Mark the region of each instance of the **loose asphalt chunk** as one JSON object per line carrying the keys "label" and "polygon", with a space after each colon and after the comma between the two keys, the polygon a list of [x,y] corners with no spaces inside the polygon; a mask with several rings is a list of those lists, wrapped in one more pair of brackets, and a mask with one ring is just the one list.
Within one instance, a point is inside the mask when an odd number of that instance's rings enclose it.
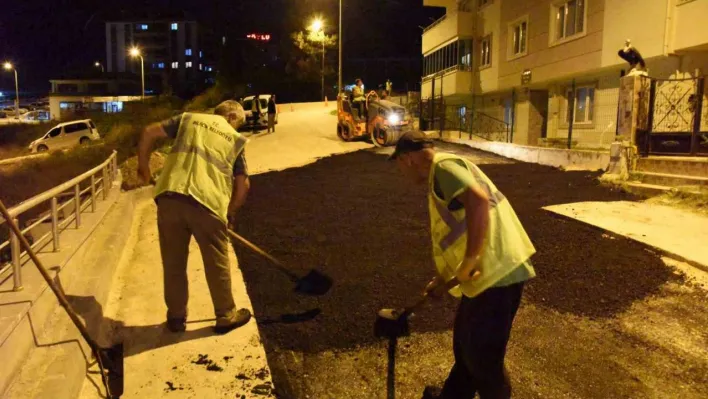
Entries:
{"label": "loose asphalt chunk", "polygon": [[[315,264],[335,280],[331,292],[322,297],[305,297],[294,293],[292,282],[269,267],[264,259],[239,245],[235,247],[257,318],[276,320],[283,314],[296,314],[315,308],[323,310],[316,318],[298,323],[270,323],[259,326],[267,349],[289,349],[308,352],[350,348],[373,342],[373,323],[376,311],[383,307],[403,306],[418,297],[435,271],[432,263],[425,187],[411,185],[385,157],[366,150],[356,153],[323,159],[309,166],[253,176],[248,203],[239,215],[238,232],[292,267],[295,272],[303,274]],[[539,276],[526,286],[524,300],[565,313],[598,318],[611,317],[626,309],[635,301],[656,293],[661,285],[675,277],[658,256],[643,245],[627,239],[608,240],[599,230],[577,222],[556,217],[540,208],[548,205],[584,201],[634,200],[629,194],[599,185],[596,172],[565,172],[550,167],[504,160],[506,164],[485,164],[479,165],[510,201],[538,250],[532,261]],[[451,329],[456,301],[448,297],[417,313],[411,322],[411,330],[421,332]],[[459,153],[488,162],[491,156],[466,148],[442,145]]]}

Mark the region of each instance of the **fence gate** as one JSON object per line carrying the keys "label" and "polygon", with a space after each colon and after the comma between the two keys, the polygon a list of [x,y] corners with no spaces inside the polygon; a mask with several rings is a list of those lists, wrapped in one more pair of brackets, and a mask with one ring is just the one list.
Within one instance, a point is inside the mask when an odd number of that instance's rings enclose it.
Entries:
{"label": "fence gate", "polygon": [[695,78],[666,80],[652,79],[650,86],[647,132],[639,144],[645,154],[664,155],[703,155],[708,156],[708,103],[704,77]]}

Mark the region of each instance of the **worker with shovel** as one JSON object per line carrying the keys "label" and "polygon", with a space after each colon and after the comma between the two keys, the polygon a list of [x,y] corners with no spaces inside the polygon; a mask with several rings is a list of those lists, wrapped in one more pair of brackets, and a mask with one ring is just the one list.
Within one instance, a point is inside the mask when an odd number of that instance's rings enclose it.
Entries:
{"label": "worker with shovel", "polygon": [[229,240],[227,224],[231,224],[237,211],[244,203],[249,187],[249,183],[243,151],[247,140],[235,130],[245,123],[245,111],[238,102],[230,100],[217,105],[213,114],[185,113],[161,123],[148,126],[142,134],[138,149],[139,175],[144,182],[152,181],[149,160],[155,141],[161,138],[174,138],[175,142],[156,183],[155,198],[158,209],[158,229],[164,273],[164,296],[167,307],[167,328],[173,332],[185,331],[186,325],[188,293],[187,262],[190,238],[193,234],[200,248],[204,264],[205,272],[216,316],[215,332],[225,333],[245,324],[250,320],[251,314],[248,309],[236,309],[232,293],[230,265],[228,254]]}
{"label": "worker with shovel", "polygon": [[415,183],[427,185],[434,262],[438,273],[425,289],[425,296],[438,296],[449,290],[450,294],[461,299],[456,315],[453,333],[453,347],[455,363],[442,389],[427,387],[423,398],[473,398],[477,392],[482,399],[511,398],[511,387],[504,365],[504,358],[513,320],[520,303],[524,282],[536,275],[529,260],[535,249],[507,199],[478,167],[469,161],[453,154],[436,153],[433,142],[420,132],[410,132],[401,137],[391,158],[395,159],[401,171]]}

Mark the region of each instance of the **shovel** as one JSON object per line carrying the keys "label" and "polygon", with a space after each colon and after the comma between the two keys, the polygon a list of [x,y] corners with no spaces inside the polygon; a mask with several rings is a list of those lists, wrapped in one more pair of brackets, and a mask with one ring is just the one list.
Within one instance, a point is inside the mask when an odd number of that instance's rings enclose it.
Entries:
{"label": "shovel", "polygon": [[[421,308],[431,296],[426,292],[423,296],[410,306],[398,309],[382,309],[377,313],[377,317],[374,326],[374,333],[376,337],[396,338],[410,335],[408,320],[410,316]],[[442,286],[445,293],[459,284],[458,278],[453,278]]]}
{"label": "shovel", "polygon": [[19,240],[21,246],[28,254],[68,315],[90,347],[96,359],[100,369],[103,383],[106,389],[108,397],[112,399],[118,398],[123,394],[124,388],[124,357],[123,342],[119,343],[107,348],[101,348],[89,334],[86,328],[62,292],[51,277],[10,215],[4,204],[0,200],[0,212],[7,223],[11,230]]}
{"label": "shovel", "polygon": [[271,261],[275,268],[287,276],[296,284],[295,291],[306,295],[319,296],[326,294],[333,284],[332,278],[315,269],[311,269],[304,277],[300,277],[291,271],[281,262],[266,252],[239,235],[229,229],[228,231],[229,235],[236,239],[249,248]]}

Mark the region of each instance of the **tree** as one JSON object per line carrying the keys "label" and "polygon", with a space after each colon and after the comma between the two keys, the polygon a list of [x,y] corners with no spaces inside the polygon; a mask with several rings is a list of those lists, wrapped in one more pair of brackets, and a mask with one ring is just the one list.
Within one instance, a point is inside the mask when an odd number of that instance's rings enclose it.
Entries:
{"label": "tree", "polygon": [[[291,39],[293,47],[286,67],[286,73],[300,82],[306,83],[312,93],[319,93],[320,84],[322,73],[322,47],[324,42],[325,54],[325,67],[324,72],[326,81],[331,79],[337,75],[337,62],[336,51],[328,51],[331,50],[336,50],[338,45],[338,39],[337,35],[326,35],[324,32],[301,31],[291,34]],[[332,90],[325,90],[328,92]]]}

